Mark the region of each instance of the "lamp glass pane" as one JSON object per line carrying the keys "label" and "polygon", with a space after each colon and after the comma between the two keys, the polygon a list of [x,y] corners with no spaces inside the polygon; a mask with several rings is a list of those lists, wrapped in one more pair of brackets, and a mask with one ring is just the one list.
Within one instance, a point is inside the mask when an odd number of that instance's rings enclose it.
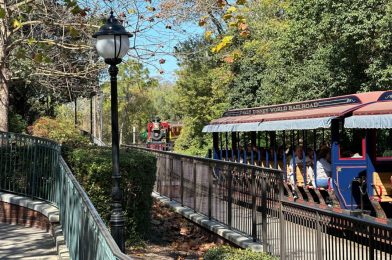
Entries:
{"label": "lamp glass pane", "polygon": [[102,35],[97,37],[97,41],[96,46],[99,56],[103,57],[105,59],[119,58],[123,58],[125,56],[129,49],[129,40],[128,36],[124,35],[118,36],[120,35],[114,36],[116,35]]}

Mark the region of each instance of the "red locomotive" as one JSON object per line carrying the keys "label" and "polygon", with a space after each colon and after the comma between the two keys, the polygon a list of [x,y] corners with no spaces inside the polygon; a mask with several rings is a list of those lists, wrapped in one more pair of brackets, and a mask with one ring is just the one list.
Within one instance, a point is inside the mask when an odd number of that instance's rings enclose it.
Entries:
{"label": "red locomotive", "polygon": [[181,133],[182,125],[178,123],[176,124],[165,121],[161,121],[159,117],[156,117],[153,121],[148,123],[147,127],[148,131],[147,142],[147,147],[150,148],[160,150],[172,150],[173,148],[174,142],[178,137]]}

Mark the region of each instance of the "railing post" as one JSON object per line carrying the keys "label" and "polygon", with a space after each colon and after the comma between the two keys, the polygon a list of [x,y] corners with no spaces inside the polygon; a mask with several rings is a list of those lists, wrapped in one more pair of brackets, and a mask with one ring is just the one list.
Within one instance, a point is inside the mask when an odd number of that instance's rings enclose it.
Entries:
{"label": "railing post", "polygon": [[267,235],[267,192],[266,177],[265,177],[263,172],[262,171],[261,181],[261,185],[262,195],[261,200],[262,220],[262,238],[263,250],[264,252],[268,252]]}
{"label": "railing post", "polygon": [[31,197],[34,197],[35,193],[36,183],[36,176],[37,158],[37,146],[35,138],[32,142],[33,144],[33,162],[32,160],[33,165],[33,169],[31,178],[32,182],[31,187],[32,187],[31,192]]}
{"label": "railing post", "polygon": [[172,187],[173,171],[173,158],[171,157],[169,157],[169,199],[172,200]]}
{"label": "railing post", "polygon": [[374,244],[374,227],[370,226],[369,227],[369,260],[373,260],[375,259],[374,256],[375,245]]}
{"label": "railing post", "polygon": [[180,172],[181,180],[180,178],[181,182],[180,186],[181,198],[181,205],[184,206],[184,172],[183,165],[183,161],[181,158],[180,163],[180,167],[181,167]]}
{"label": "railing post", "polygon": [[316,211],[316,219],[317,235],[317,239],[316,244],[317,248],[316,253],[317,251],[317,258],[318,260],[322,260],[323,259],[322,244],[322,239],[321,222],[320,224],[321,220],[320,215],[318,211]]}
{"label": "railing post", "polygon": [[193,202],[194,212],[196,212],[196,205],[197,199],[196,197],[197,193],[196,188],[197,190],[197,174],[196,163],[194,159],[193,160],[193,182],[194,198],[193,196],[194,201]]}
{"label": "railing post", "polygon": [[285,260],[286,258],[286,241],[285,218],[283,210],[284,186],[283,188],[283,173],[282,171],[279,177],[279,216],[280,224],[279,222],[280,232],[280,258],[281,260]]}
{"label": "railing post", "polygon": [[254,169],[252,169],[251,174],[251,187],[252,205],[252,237],[254,242],[256,242],[257,238],[257,220],[256,215],[257,213],[256,208],[257,210],[256,199],[256,174]]}
{"label": "railing post", "polygon": [[212,215],[212,185],[213,187],[212,179],[212,175],[213,167],[211,167],[211,163],[209,163],[208,170],[208,216],[211,221]]}
{"label": "railing post", "polygon": [[231,169],[227,169],[228,173],[228,195],[227,193],[228,198],[227,213],[228,225],[231,230],[232,226],[232,176],[233,178]]}

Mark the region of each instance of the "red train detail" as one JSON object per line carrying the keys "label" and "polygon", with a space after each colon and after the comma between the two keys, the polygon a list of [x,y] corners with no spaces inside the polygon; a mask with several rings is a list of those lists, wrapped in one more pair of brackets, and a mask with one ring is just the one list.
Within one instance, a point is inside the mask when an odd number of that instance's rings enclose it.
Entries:
{"label": "red train detail", "polygon": [[153,122],[148,122],[147,127],[148,132],[147,139],[147,147],[150,148],[160,150],[172,150],[175,141],[181,133],[182,125],[177,123],[178,124],[172,124],[166,121],[161,121],[158,117],[153,120]]}

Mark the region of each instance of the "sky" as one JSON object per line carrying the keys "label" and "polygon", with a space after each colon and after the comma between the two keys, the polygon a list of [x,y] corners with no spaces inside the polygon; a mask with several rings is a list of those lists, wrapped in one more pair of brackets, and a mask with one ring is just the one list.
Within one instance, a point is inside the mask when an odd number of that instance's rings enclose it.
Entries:
{"label": "sky", "polygon": [[191,37],[204,34],[204,28],[198,26],[197,21],[184,23],[180,25],[174,25],[171,17],[165,20],[159,18],[159,7],[162,2],[161,0],[102,0],[97,7],[97,12],[109,15],[111,9],[114,13],[117,18],[125,17],[124,27],[134,35],[130,39],[130,46],[132,47],[128,53],[128,58],[134,58],[141,62],[149,70],[150,76],[160,80],[174,83],[177,77],[175,72],[179,69],[176,58],[172,55],[174,51],[175,46]]}

